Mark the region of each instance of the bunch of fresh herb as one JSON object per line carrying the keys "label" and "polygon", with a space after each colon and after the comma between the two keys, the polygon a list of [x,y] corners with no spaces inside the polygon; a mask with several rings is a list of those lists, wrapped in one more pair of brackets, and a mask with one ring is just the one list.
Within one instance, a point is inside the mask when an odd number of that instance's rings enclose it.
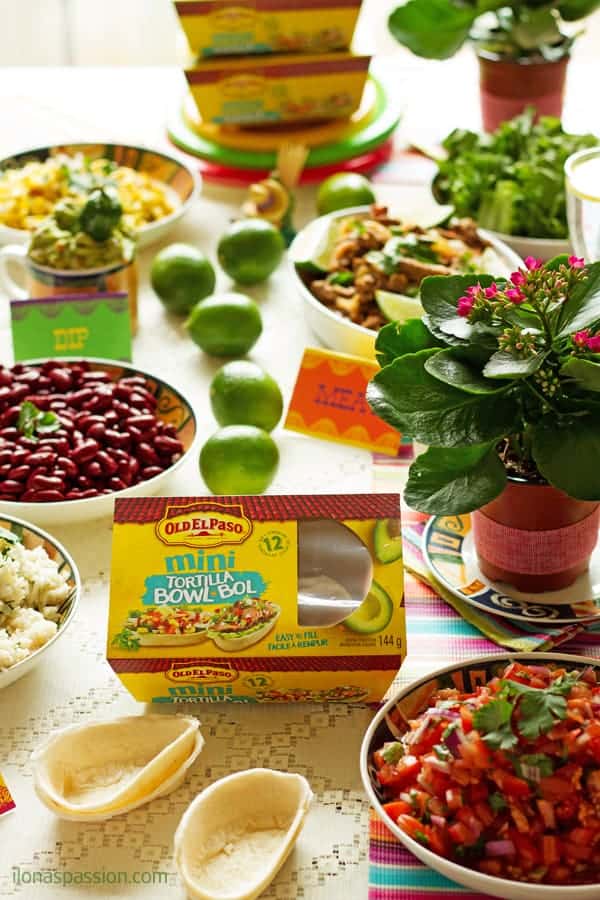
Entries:
{"label": "bunch of fresh herb", "polygon": [[425,317],[385,326],[378,335],[376,349],[381,368],[369,385],[367,397],[374,412],[393,427],[430,447],[411,465],[405,497],[410,506],[432,514],[459,514],[476,510],[500,494],[508,481],[505,461],[579,499],[600,501],[600,262],[585,267],[583,259],[561,256],[544,265],[533,257],[507,281],[485,276],[438,276],[425,279],[420,290]]}
{"label": "bunch of fresh herb", "polygon": [[502,123],[494,134],[488,135],[457,129],[450,133],[442,143],[448,158],[438,161],[438,172],[432,185],[434,195],[439,202],[452,204],[457,215],[473,217],[481,227],[504,233],[543,238],[565,238],[568,232],[564,180],[564,163],[573,152],[598,144],[598,139],[592,135],[573,135],[565,133],[558,118],[544,116],[535,124],[533,110],[529,109],[512,120]]}
{"label": "bunch of fresh herb", "polygon": [[573,22],[585,18],[600,6],[600,0],[560,0],[553,2],[541,0],[437,0],[410,0],[396,9],[389,18],[389,29],[396,40],[418,55],[426,58],[445,59],[454,55],[469,38],[481,49],[504,58],[517,59],[534,56],[549,60],[560,58],[569,52],[574,35],[564,28],[563,22]]}

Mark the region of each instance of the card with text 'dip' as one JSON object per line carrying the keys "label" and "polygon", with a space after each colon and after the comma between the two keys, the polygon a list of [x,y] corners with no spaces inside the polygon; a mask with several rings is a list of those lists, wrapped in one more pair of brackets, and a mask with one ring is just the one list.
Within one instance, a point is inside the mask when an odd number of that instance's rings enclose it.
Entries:
{"label": "card with text 'dip'", "polygon": [[127,293],[97,293],[93,294],[71,294],[10,301],[13,348],[15,361],[43,358],[64,357],[89,357],[131,361],[132,355],[131,323]]}
{"label": "card with text 'dip'", "polygon": [[380,368],[374,361],[321,349],[307,348],[304,353],[291,400],[285,423],[287,429],[322,439],[344,443],[391,456],[397,456],[402,440],[401,435],[377,417],[370,409],[366,399],[367,384]]}

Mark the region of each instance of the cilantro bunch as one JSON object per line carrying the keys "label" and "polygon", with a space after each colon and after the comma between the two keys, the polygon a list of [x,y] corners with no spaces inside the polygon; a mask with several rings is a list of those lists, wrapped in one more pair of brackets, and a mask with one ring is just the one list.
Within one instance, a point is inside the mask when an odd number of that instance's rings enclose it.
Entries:
{"label": "cilantro bunch", "polygon": [[542,117],[536,124],[531,108],[512,120],[502,123],[493,134],[480,135],[471,131],[456,129],[447,136],[443,143],[447,158],[438,162],[438,171],[432,186],[434,195],[440,203],[453,205],[457,215],[475,218],[481,227],[507,234],[545,238],[566,238],[568,233],[564,179],[564,164],[570,155],[582,149],[598,145],[598,139],[591,134],[575,135],[565,133],[558,118]]}

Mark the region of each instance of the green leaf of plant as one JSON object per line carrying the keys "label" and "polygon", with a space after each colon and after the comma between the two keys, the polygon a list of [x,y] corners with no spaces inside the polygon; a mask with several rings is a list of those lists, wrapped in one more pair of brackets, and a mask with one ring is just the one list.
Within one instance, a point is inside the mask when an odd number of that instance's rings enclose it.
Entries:
{"label": "green leaf of plant", "polygon": [[425,364],[426,371],[438,379],[468,393],[477,394],[487,394],[496,392],[503,389],[497,383],[483,377],[477,369],[460,357],[460,350],[456,348],[447,348],[432,356]]}
{"label": "green leaf of plant", "polygon": [[558,5],[558,10],[562,18],[566,21],[576,21],[589,15],[600,7],[600,0],[564,0]]}
{"label": "green leaf of plant", "polygon": [[518,422],[518,408],[513,398],[505,391],[495,395],[493,401],[486,395],[468,394],[436,379],[425,370],[426,361],[440,351],[434,348],[403,356],[377,373],[368,386],[367,399],[375,414],[403,433],[427,444],[439,447],[469,446],[495,440],[515,430]]}
{"label": "green leaf of plant", "polygon": [[562,266],[568,266],[569,254],[565,253],[566,254],[560,254],[556,256],[544,263],[544,268],[553,271],[558,270]]}
{"label": "green leaf of plant", "polygon": [[492,443],[481,445],[449,449],[431,447],[417,458],[410,468],[405,495],[406,502],[412,507],[428,514],[452,515],[470,512],[489,502],[501,493],[506,483],[506,471]]}
{"label": "green leaf of plant", "polygon": [[459,6],[450,0],[409,0],[406,4],[396,9],[389,18],[388,23],[389,29],[396,40],[417,55],[427,58],[446,59],[454,55],[460,48],[467,38],[471,27],[478,14],[476,7]]}
{"label": "green leaf of plant", "polygon": [[586,328],[600,319],[600,261],[589,266],[588,277],[577,285],[563,305],[561,312],[557,337],[564,337]]}
{"label": "green leaf of plant", "polygon": [[424,279],[421,285],[420,299],[423,306],[431,323],[444,334],[452,335],[463,340],[469,340],[472,329],[466,318],[457,315],[457,303],[459,298],[464,295],[467,288],[478,283],[485,287],[490,285],[494,280],[493,276],[485,275],[430,276]]}
{"label": "green leaf of plant", "polygon": [[600,392],[600,364],[581,357],[570,356],[560,369],[560,373],[574,379],[584,388],[593,392]]}
{"label": "green leaf of plant", "polygon": [[588,418],[575,420],[562,425],[557,423],[555,417],[548,417],[533,428],[532,454],[540,473],[553,485],[574,498],[593,501],[600,500],[600,422]]}
{"label": "green leaf of plant", "polygon": [[539,353],[531,357],[523,359],[516,359],[509,353],[502,351],[498,351],[491,356],[483,370],[483,374],[490,379],[508,379],[512,380],[525,378],[533,374],[541,367],[547,354],[543,353]]}
{"label": "green leaf of plant", "polygon": [[481,734],[486,743],[494,749],[509,750],[518,743],[518,738],[513,731],[511,722],[513,710],[513,705],[504,699],[494,699],[477,709],[473,717],[473,725]]}
{"label": "green leaf of plant", "polygon": [[389,364],[397,358],[409,353],[414,353],[421,350],[441,346],[441,342],[431,334],[421,319],[414,318],[402,323],[392,322],[382,328],[379,332],[375,343],[376,357],[381,367]]}

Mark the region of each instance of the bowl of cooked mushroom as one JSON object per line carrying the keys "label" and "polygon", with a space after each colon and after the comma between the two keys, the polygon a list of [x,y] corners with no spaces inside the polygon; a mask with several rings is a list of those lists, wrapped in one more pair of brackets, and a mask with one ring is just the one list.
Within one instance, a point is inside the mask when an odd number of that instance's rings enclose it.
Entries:
{"label": "bowl of cooked mushroom", "polygon": [[487,273],[500,277],[508,275],[522,265],[522,260],[512,249],[468,219],[447,219],[442,223],[416,224],[380,205],[341,210],[315,219],[298,234],[290,247],[289,256],[293,277],[302,300],[307,324],[324,345],[332,349],[364,358],[373,358],[377,333],[386,323],[420,316],[423,311],[419,298],[421,281],[428,276]]}

